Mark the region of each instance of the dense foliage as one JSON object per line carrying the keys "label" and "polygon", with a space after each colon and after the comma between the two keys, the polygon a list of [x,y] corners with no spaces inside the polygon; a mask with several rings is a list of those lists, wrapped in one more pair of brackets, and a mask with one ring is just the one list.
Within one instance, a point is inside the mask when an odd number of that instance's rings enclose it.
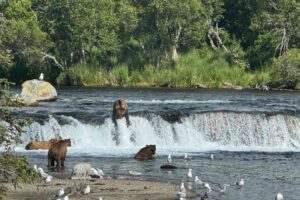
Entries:
{"label": "dense foliage", "polygon": [[[300,47],[300,2],[295,0],[188,0],[174,0],[170,1],[152,0],[88,0],[84,1],[66,0],[57,1],[53,0],[44,1],[30,0],[2,0],[0,4],[0,76],[8,78],[17,83],[21,83],[25,80],[38,77],[39,73],[44,72],[46,79],[58,84],[115,85],[149,86],[167,83],[175,86],[190,87],[199,84],[215,87],[220,86],[225,81],[244,86],[251,87],[262,82],[274,87],[293,88],[299,83],[299,79],[293,77],[292,84],[282,84],[283,79],[290,79],[283,71],[291,69],[286,65]],[[164,81],[154,80],[162,73],[170,78]],[[245,79],[233,80],[242,74]],[[216,73],[224,74],[216,78]],[[183,75],[185,81],[181,81]]]}
{"label": "dense foliage", "polygon": [[22,120],[18,120],[11,116],[6,104],[11,104],[12,99],[8,89],[9,83],[4,79],[0,79],[0,145],[2,149],[0,153],[0,199],[2,199],[5,194],[7,190],[5,183],[12,183],[16,188],[19,183],[31,183],[34,179],[38,177],[37,174],[28,163],[27,158],[18,156],[14,151],[14,145],[20,142],[20,136],[23,126],[27,124],[28,121]]}

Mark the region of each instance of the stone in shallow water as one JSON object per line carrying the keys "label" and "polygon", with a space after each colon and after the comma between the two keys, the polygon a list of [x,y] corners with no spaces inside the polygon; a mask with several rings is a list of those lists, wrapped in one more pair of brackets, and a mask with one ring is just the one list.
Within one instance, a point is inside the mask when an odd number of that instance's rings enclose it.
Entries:
{"label": "stone in shallow water", "polygon": [[173,165],[167,165],[169,164],[165,165],[161,165],[161,167],[159,168],[164,169],[177,169],[177,167]]}

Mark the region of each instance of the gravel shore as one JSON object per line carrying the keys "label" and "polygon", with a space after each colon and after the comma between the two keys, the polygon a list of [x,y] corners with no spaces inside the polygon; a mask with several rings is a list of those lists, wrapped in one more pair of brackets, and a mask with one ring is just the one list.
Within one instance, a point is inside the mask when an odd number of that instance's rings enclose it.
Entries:
{"label": "gravel shore", "polygon": [[[60,179],[54,178],[50,184],[38,183],[31,185],[24,184],[20,185],[20,188],[15,189],[10,185],[8,184],[9,190],[5,199],[8,200],[47,200],[58,199],[55,196],[58,190],[62,187],[65,189],[65,193],[69,195],[69,200],[90,200],[99,199],[100,195],[105,200],[172,200],[177,199],[176,194],[179,189],[180,183],[177,184],[166,182],[132,180],[107,179],[85,180],[87,181],[81,180]],[[86,185],[90,185],[92,191],[87,195],[83,195],[81,191]],[[193,195],[191,191],[186,194],[191,197]]]}

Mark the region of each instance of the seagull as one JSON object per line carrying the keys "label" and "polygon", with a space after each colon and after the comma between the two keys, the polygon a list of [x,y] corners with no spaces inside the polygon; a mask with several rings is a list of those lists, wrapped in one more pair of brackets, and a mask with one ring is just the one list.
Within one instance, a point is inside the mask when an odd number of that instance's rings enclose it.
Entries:
{"label": "seagull", "polygon": [[66,196],[64,196],[63,200],[69,200],[69,198],[67,194]]}
{"label": "seagull", "polygon": [[187,160],[188,160],[188,154],[186,152],[184,155],[184,159]]}
{"label": "seagull", "polygon": [[48,178],[46,177],[49,176],[47,173],[45,173],[43,169],[39,167],[38,169],[37,169],[39,174],[44,178]]}
{"label": "seagull", "polygon": [[52,180],[52,176],[50,176],[48,175],[44,181],[46,182],[44,183],[50,183]]}
{"label": "seagull", "polygon": [[190,180],[192,177],[192,169],[189,169],[187,176]]}
{"label": "seagull", "polygon": [[104,175],[103,171],[100,169],[98,168],[94,169],[96,168],[91,168],[91,169],[93,173],[93,174],[91,175],[96,176],[102,179]]}
{"label": "seagull", "polygon": [[210,156],[211,160],[214,160],[214,155],[212,153]]}
{"label": "seagull", "polygon": [[34,170],[37,172],[38,172],[37,165],[33,165]]}
{"label": "seagull", "polygon": [[225,189],[231,185],[229,184],[223,184],[223,188],[221,188],[220,187],[219,192],[223,193],[227,190]]}
{"label": "seagull", "polygon": [[244,185],[244,179],[242,177],[241,180],[238,182],[236,182],[236,186],[237,185],[241,187],[245,186]]}
{"label": "seagull", "polygon": [[101,196],[100,196],[98,200],[103,200]]}
{"label": "seagull", "polygon": [[167,161],[168,163],[172,163],[171,153],[170,155],[169,153]]}
{"label": "seagull", "polygon": [[40,79],[42,81],[44,78],[44,74],[42,72],[39,77],[39,81]]}
{"label": "seagull", "polygon": [[64,190],[62,186],[59,191],[58,191],[56,196],[60,197],[64,195]]}
{"label": "seagull", "polygon": [[186,197],[186,193],[184,192],[179,192],[181,191],[177,192],[177,196],[180,198],[185,198]]}
{"label": "seagull", "polygon": [[198,185],[202,185],[204,183],[197,177],[199,176],[195,176],[195,184]]}
{"label": "seagull", "polygon": [[280,193],[279,192],[276,196],[275,200],[283,200],[283,195]]}
{"label": "seagull", "polygon": [[208,193],[210,193],[212,190],[209,184],[207,183],[202,184],[204,185],[204,187],[208,189]]}
{"label": "seagull", "polygon": [[90,192],[90,185],[87,185],[85,189],[84,187],[83,193],[85,194],[89,194]]}
{"label": "seagull", "polygon": [[142,173],[134,171],[128,171],[129,174],[132,175],[136,176],[141,175],[142,175]]}
{"label": "seagull", "polygon": [[186,191],[185,187],[184,182],[181,182],[180,191],[181,192],[186,193]]}

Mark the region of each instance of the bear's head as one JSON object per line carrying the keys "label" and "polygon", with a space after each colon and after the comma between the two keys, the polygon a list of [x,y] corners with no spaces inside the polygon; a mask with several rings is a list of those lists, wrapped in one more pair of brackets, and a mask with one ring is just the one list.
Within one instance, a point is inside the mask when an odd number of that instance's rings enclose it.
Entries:
{"label": "bear's head", "polygon": [[155,154],[156,152],[156,145],[146,145],[147,149],[149,149],[151,153],[151,154]]}
{"label": "bear's head", "polygon": [[70,138],[68,139],[64,139],[59,141],[65,144],[67,144],[67,146],[71,146],[71,142]]}

